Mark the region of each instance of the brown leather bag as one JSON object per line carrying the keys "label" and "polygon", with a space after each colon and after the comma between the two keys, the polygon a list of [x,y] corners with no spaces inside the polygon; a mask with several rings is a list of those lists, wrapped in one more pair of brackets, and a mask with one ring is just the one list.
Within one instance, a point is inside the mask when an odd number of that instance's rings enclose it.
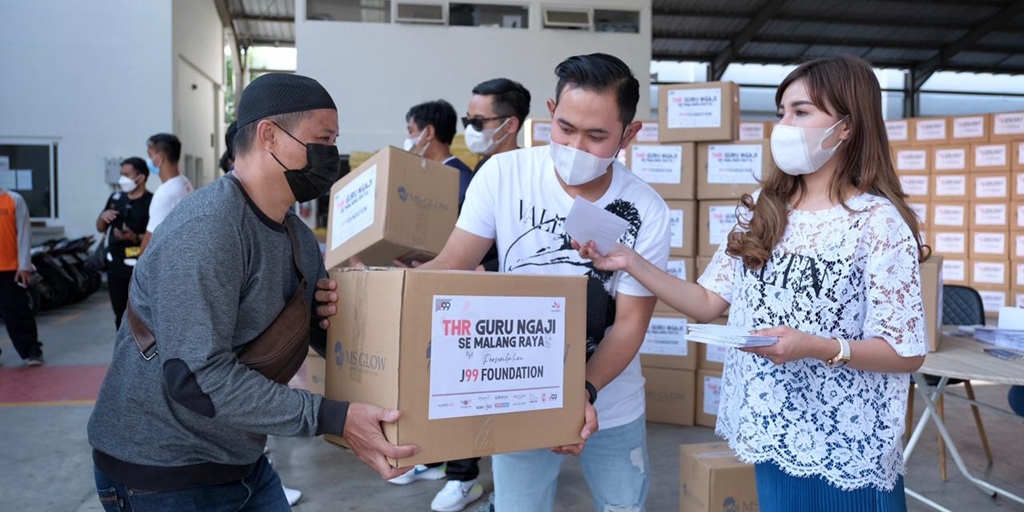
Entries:
{"label": "brown leather bag", "polygon": [[[238,356],[240,362],[270,379],[285,385],[298,371],[304,361],[308,348],[311,313],[310,307],[303,298],[303,293],[308,284],[301,270],[299,255],[299,245],[295,234],[285,225],[292,247],[293,263],[300,278],[299,284],[293,296],[274,320],[264,331],[253,340],[249,342]],[[155,337],[152,332],[135,313],[129,300],[125,315],[131,332],[142,357],[148,361],[154,358],[157,354]]]}

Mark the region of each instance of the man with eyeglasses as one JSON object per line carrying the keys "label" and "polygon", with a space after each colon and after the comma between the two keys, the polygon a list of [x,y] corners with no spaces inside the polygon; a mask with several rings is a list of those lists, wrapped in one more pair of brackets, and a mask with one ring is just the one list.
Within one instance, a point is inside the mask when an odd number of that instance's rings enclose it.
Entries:
{"label": "man with eyeglasses", "polygon": [[480,83],[473,90],[466,117],[462,119],[465,130],[465,140],[469,150],[483,157],[474,170],[478,170],[488,158],[496,154],[518,149],[517,136],[529,113],[531,98],[530,92],[519,83],[506,78],[497,78]]}

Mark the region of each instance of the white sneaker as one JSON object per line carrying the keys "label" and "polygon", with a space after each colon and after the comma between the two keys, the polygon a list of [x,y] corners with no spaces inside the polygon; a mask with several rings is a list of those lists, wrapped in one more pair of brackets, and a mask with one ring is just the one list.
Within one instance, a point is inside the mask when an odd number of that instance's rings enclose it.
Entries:
{"label": "white sneaker", "polygon": [[483,488],[475,479],[463,482],[457,481],[451,481],[447,482],[444,488],[436,495],[431,504],[431,509],[436,512],[458,512],[463,510],[466,506],[480,498],[483,494]]}
{"label": "white sneaker", "polygon": [[423,480],[439,480],[445,478],[445,471],[446,465],[430,468],[424,465],[418,465],[404,474],[389,480],[390,483],[397,485],[406,485]]}
{"label": "white sneaker", "polygon": [[302,496],[302,492],[300,490],[289,488],[283,485],[282,485],[285,495],[289,505],[293,506],[300,500]]}

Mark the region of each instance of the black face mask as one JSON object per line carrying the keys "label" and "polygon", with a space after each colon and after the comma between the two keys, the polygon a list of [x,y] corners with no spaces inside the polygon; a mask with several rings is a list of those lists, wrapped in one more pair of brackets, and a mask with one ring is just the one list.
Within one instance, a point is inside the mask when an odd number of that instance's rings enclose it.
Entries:
{"label": "black face mask", "polygon": [[332,185],[338,180],[340,173],[340,157],[336,146],[331,146],[313,143],[304,143],[275,123],[275,125],[297,142],[305,147],[307,151],[307,164],[302,169],[292,170],[286,166],[271,152],[272,157],[285,169],[285,176],[289,186],[297,202],[307,202],[318,198],[329,191]]}

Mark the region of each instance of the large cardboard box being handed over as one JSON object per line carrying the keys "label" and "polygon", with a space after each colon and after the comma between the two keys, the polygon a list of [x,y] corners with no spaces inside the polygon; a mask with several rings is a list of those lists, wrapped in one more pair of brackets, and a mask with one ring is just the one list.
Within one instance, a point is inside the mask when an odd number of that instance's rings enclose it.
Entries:
{"label": "large cardboard box being handed over", "polygon": [[754,466],[741,462],[726,443],[708,443],[704,444],[681,445],[680,450],[680,512],[743,512],[759,510]]}
{"label": "large cardboard box being handed over", "polygon": [[393,147],[386,147],[331,187],[326,266],[330,268],[346,264],[350,258],[357,257],[366,265],[391,265],[393,260],[410,261],[428,261],[440,252],[454,228],[458,213],[459,174],[454,168],[412,154]]}
{"label": "large cardboard box being handed over", "polygon": [[[565,277],[390,269],[334,269],[329,274],[338,284],[338,310],[328,331],[326,390],[327,398],[397,409],[403,413],[398,423],[384,425],[385,438],[395,445],[419,445],[420,451],[408,459],[389,461],[396,467],[579,443],[583,424],[585,364],[586,278],[582,276]],[[326,435],[327,441],[345,446],[344,439]]]}

